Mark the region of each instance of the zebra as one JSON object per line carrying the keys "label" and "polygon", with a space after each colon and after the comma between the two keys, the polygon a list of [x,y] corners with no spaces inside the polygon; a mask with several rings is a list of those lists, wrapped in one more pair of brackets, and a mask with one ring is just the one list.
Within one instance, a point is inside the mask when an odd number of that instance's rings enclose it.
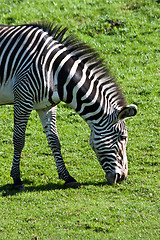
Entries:
{"label": "zebra", "polygon": [[53,154],[55,161],[59,178],[65,181],[64,185],[67,187],[79,187],[78,182],[71,176],[64,163],[61,152],[61,147],[56,126],[56,114],[57,104],[63,101],[76,111],[87,123],[91,131],[89,142],[91,147],[95,153],[100,164],[105,173],[106,183],[113,184],[127,179],[128,168],[126,152],[126,146],[128,138],[125,119],[136,115],[137,111],[137,106],[133,104],[127,105],[125,98],[116,80],[105,65],[104,61],[94,49],[81,41],[76,37],[72,35],[64,37],[68,29],[56,26],[53,23],[39,22],[35,24],[13,25],[0,25],[0,105],[14,104],[14,126],[13,139],[14,151],[13,162],[11,170],[11,176],[13,179],[13,188],[20,190],[25,188],[20,175],[20,158],[25,142],[25,133],[28,119],[32,110],[36,110],[41,120],[48,142]]}

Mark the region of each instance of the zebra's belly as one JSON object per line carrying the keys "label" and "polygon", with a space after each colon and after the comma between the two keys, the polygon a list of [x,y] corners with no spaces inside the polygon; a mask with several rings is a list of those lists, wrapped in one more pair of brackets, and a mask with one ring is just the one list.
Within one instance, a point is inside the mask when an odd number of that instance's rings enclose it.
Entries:
{"label": "zebra's belly", "polygon": [[13,104],[14,102],[14,98],[12,88],[12,82],[8,82],[10,83],[0,86],[0,105],[2,105]]}
{"label": "zebra's belly", "polygon": [[48,100],[49,99],[44,99],[44,100],[38,103],[35,102],[33,105],[33,109],[35,110],[44,109],[49,107],[53,107],[57,105],[55,102],[55,104],[51,104]]}

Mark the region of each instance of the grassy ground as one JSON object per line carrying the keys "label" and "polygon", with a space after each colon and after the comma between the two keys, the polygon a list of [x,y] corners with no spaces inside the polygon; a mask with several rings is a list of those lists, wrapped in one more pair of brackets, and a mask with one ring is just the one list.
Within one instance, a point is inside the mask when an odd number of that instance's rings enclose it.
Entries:
{"label": "grassy ground", "polygon": [[62,152],[68,169],[81,185],[80,189],[63,189],[63,182],[58,179],[55,164],[46,140],[37,114],[33,112],[29,121],[26,136],[26,144],[22,155],[21,164],[22,175],[27,191],[18,193],[11,190],[10,170],[13,152],[12,138],[13,130],[13,106],[1,106],[0,111],[0,194],[0,239],[28,239],[99,239],[103,240],[110,239],[160,239],[160,155],[159,151],[160,145],[160,67],[159,63],[160,55],[159,41],[160,31],[160,6],[159,1],[117,0],[113,1],[99,0],[53,0],[31,0],[0,0],[0,18],[1,24],[17,24],[39,20],[49,20],[68,27],[69,31],[79,36],[79,38],[96,48],[109,66],[123,88],[124,93],[129,103],[138,104],[138,115],[134,118],[126,121],[128,126],[129,140],[127,149],[129,165],[128,181],[112,186],[105,185],[104,173],[88,144],[89,129],[83,120],[64,104],[59,105],[57,117],[59,134],[62,146]]}

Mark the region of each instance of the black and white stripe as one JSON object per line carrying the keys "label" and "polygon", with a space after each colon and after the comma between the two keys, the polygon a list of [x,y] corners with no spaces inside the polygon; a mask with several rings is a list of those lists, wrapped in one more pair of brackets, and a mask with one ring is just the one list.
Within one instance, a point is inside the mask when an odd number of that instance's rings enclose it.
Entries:
{"label": "black and white stripe", "polygon": [[[96,154],[109,182],[114,183],[110,179],[117,174],[120,180],[124,174],[126,161],[126,156],[124,161],[124,159],[127,136],[126,127],[123,119],[132,116],[136,115],[136,106],[127,106],[124,98],[118,86],[105,67],[103,62],[95,51],[72,36],[62,39],[67,29],[66,28],[61,31],[56,26],[54,29],[52,24],[39,24],[35,25],[6,26],[0,24],[0,104],[14,104],[14,156],[11,174],[14,180],[15,185],[22,185],[19,168],[20,155],[24,145],[25,139],[25,130],[30,113],[32,109],[36,109],[41,119],[50,146],[54,155],[59,175],[59,177],[65,180],[66,184],[77,183],[69,174],[66,168],[61,155],[61,150],[56,127],[56,106],[61,100],[70,105],[77,113],[79,113],[88,124],[91,129],[90,143]],[[121,138],[123,135],[123,142]]]}

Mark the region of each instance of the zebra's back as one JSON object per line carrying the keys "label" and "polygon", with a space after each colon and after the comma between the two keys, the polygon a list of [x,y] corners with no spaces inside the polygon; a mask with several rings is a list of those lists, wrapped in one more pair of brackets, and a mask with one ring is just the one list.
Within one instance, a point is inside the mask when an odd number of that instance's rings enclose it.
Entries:
{"label": "zebra's back", "polygon": [[45,52],[50,43],[54,44],[52,37],[48,36],[48,33],[37,27],[28,25],[12,26],[6,26],[0,25],[0,105],[5,104],[12,104],[14,100],[13,92],[15,88],[22,82],[28,81],[30,86],[30,91],[32,92],[35,105],[35,109],[37,104],[44,101],[44,105],[45,107],[48,100],[48,90],[47,77],[45,72],[42,72],[42,54],[43,56],[42,50]]}

